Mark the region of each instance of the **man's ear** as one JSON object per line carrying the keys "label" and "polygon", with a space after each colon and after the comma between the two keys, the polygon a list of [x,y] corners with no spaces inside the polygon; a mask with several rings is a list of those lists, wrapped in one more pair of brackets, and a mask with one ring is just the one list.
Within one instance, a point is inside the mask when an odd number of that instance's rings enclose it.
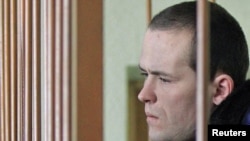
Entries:
{"label": "man's ear", "polygon": [[229,75],[225,74],[219,74],[221,75],[217,75],[213,82],[213,85],[215,89],[213,90],[215,90],[212,98],[213,102],[215,105],[219,105],[222,101],[226,99],[226,98],[232,91],[234,87],[234,83],[232,79]]}

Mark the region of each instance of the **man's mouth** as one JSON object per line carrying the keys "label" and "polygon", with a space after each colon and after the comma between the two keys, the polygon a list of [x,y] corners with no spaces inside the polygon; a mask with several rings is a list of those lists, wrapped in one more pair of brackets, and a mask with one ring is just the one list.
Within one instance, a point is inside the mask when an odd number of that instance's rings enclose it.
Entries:
{"label": "man's mouth", "polygon": [[150,113],[146,112],[147,121],[149,124],[152,123],[156,122],[159,118],[156,116]]}

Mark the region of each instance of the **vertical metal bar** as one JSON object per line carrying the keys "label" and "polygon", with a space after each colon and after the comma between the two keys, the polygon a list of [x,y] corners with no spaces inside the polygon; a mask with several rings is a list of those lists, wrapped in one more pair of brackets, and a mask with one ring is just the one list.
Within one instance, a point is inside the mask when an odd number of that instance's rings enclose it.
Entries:
{"label": "vertical metal bar", "polygon": [[32,31],[31,20],[31,1],[29,0],[24,0],[24,55],[24,71],[25,69],[24,76],[25,76],[24,81],[24,123],[24,140],[27,141],[31,140],[31,120],[32,122],[31,115],[31,75],[32,77],[31,64],[32,59],[31,56],[31,35]]}
{"label": "vertical metal bar", "polygon": [[11,77],[11,110],[10,108],[11,114],[11,139],[9,140],[13,141],[16,141],[17,139],[17,128],[16,124],[17,118],[17,80],[17,22],[17,5],[15,0],[11,0],[10,3],[10,41],[11,63],[10,69]]}
{"label": "vertical metal bar", "polygon": [[41,124],[42,132],[41,134],[42,140],[47,140],[48,125],[47,124],[48,115],[47,108],[48,104],[47,99],[47,91],[48,87],[47,82],[47,65],[48,59],[46,55],[47,49],[47,38],[48,32],[47,30],[48,26],[47,21],[48,21],[47,17],[48,13],[47,6],[48,1],[46,0],[42,0],[41,6],[43,12],[41,12],[42,17],[41,20],[43,26],[41,26],[41,27],[43,31],[41,32],[42,36],[42,40],[41,45],[44,47],[42,48],[41,49],[42,54],[41,59],[43,59],[44,60],[42,66],[43,68],[44,66],[44,71],[41,71],[41,73],[43,80],[42,90],[43,94],[41,98],[42,98],[41,105],[42,110],[43,110],[41,114],[42,118],[41,117],[42,126]]}
{"label": "vertical metal bar", "polygon": [[24,100],[24,64],[24,1],[20,0],[18,0],[17,3],[17,18],[17,60],[17,101],[17,139],[18,141],[22,141],[24,138],[24,108],[23,110],[24,106],[23,104]]}
{"label": "vertical metal bar", "polygon": [[55,23],[55,64],[55,141],[62,141],[62,94],[62,63],[63,65],[62,60],[62,1],[60,0],[56,0],[55,6],[56,4]]}
{"label": "vertical metal bar", "polygon": [[4,134],[5,136],[4,121],[4,115],[5,117],[4,112],[4,35],[3,37],[4,33],[4,23],[3,25],[4,21],[3,10],[5,8],[1,8],[4,6],[4,0],[0,0],[0,8],[1,6],[0,11],[0,140],[4,140],[3,141],[5,140]]}
{"label": "vertical metal bar", "polygon": [[70,25],[71,5],[69,4],[71,4],[69,0],[63,0],[63,46],[62,44],[63,50],[63,57],[62,59],[64,63],[63,64],[63,81],[62,79],[63,85],[63,93],[62,91],[63,97],[63,141],[70,141],[71,135],[70,129],[71,125],[71,121],[70,117],[71,113],[70,108],[71,110],[71,99],[70,95],[71,87],[71,76],[70,78],[71,70],[70,62],[71,60],[71,46],[70,48],[71,40],[71,36],[68,36],[71,34]]}
{"label": "vertical metal bar", "polygon": [[20,25],[21,19],[20,15],[21,17],[21,1],[19,0],[17,0],[17,12],[18,10],[17,15],[17,141],[21,141],[21,117],[20,119],[21,115],[21,96],[20,92],[21,84],[20,78],[21,80],[21,72],[20,65],[21,59],[20,61],[21,57],[21,53],[20,53],[21,48],[20,43],[21,45]]}
{"label": "vertical metal bar", "polygon": [[147,0],[147,19],[148,25],[150,23],[152,16],[152,0]]}
{"label": "vertical metal bar", "polygon": [[197,107],[196,114],[197,123],[196,138],[197,141],[207,141],[207,130],[208,114],[209,116],[208,109],[208,90],[209,68],[209,25],[208,27],[209,21],[209,12],[208,1],[206,0],[198,0],[197,5],[197,92],[196,103]]}
{"label": "vertical metal bar", "polygon": [[40,25],[41,33],[41,44],[40,42],[41,48],[41,68],[40,72],[41,76],[41,114],[41,141],[47,140],[47,120],[48,116],[47,109],[47,71],[47,64],[48,60],[46,55],[47,49],[47,38],[48,33],[47,28],[48,27],[47,22],[48,21],[47,18],[48,13],[47,8],[47,0],[40,0],[41,8],[40,15],[41,13],[41,27]]}
{"label": "vertical metal bar", "polygon": [[40,63],[41,65],[40,60],[40,0],[33,0],[32,7],[33,7],[32,12],[32,49],[33,47],[32,54],[32,130],[32,141],[41,141],[41,116],[40,111],[41,113],[40,106],[40,100],[41,95],[40,80],[41,80],[40,75],[40,68],[41,70]]}
{"label": "vertical metal bar", "polygon": [[46,64],[46,71],[45,76],[46,86],[46,90],[45,95],[46,93],[46,100],[45,98],[46,104],[45,103],[46,107],[45,109],[46,111],[46,119],[45,123],[47,127],[45,128],[46,136],[46,141],[52,141],[54,137],[54,133],[53,129],[54,121],[53,122],[54,116],[54,109],[53,105],[54,97],[54,54],[54,30],[53,32],[54,26],[54,1],[48,0],[46,2],[46,7],[47,7],[45,16],[46,24],[45,22],[46,26],[45,29],[47,34],[45,38],[46,46],[45,44]]}
{"label": "vertical metal bar", "polygon": [[71,12],[72,10],[71,17],[71,30],[72,28],[71,35],[71,48],[72,46],[71,52],[72,50],[71,57],[71,64],[72,62],[71,69],[71,77],[72,75],[71,84],[71,99],[72,97],[71,104],[72,108],[71,109],[71,125],[71,141],[78,141],[77,126],[77,112],[78,108],[77,99],[77,84],[78,86],[77,79],[77,62],[78,58],[77,53],[77,0],[72,0],[71,3]]}
{"label": "vertical metal bar", "polygon": [[10,10],[10,4],[8,0],[5,0],[4,3],[4,101],[5,107],[4,105],[5,111],[4,109],[5,115],[5,122],[4,120],[5,128],[5,140],[10,140],[10,103],[10,66],[10,25],[10,13],[9,8]]}

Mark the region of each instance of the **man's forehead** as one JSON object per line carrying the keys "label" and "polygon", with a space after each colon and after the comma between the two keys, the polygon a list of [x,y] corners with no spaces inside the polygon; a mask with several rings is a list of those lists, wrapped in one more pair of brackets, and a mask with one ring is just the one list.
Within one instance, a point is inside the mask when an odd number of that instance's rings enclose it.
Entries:
{"label": "man's forehead", "polygon": [[143,49],[141,55],[141,62],[143,61],[144,63],[155,62],[154,66],[158,63],[169,62],[174,61],[179,63],[186,64],[185,65],[190,63],[190,57],[192,50],[191,48],[192,44],[192,39],[193,34],[186,30],[170,30],[166,31],[158,30],[148,30],[145,36],[146,36],[143,45]]}
{"label": "man's forehead", "polygon": [[[185,52],[191,50],[192,50],[193,42],[193,33],[192,33],[188,30],[168,30],[164,31],[160,30],[148,30],[146,33],[143,44],[143,48],[147,49],[149,52],[149,53],[153,50],[157,48],[157,50],[166,51],[165,53],[173,53],[174,51],[178,51]],[[165,52],[160,52],[159,55],[162,53],[164,53]]]}

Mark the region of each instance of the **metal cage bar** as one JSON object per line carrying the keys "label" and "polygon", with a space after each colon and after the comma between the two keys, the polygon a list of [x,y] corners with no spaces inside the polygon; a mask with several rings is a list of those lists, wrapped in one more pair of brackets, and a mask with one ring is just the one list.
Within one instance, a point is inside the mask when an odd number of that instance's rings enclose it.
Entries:
{"label": "metal cage bar", "polygon": [[209,25],[209,12],[208,1],[206,0],[198,0],[197,5],[197,78],[196,105],[196,124],[197,128],[196,133],[196,140],[199,141],[204,141],[208,140],[207,133],[207,125],[209,112],[208,107],[208,89],[209,69]]}
{"label": "metal cage bar", "polygon": [[[48,0],[44,1],[36,0],[0,0],[0,141],[39,141],[43,140],[52,141],[72,140],[71,132],[77,125],[72,126],[71,115],[72,108],[71,95],[76,96],[76,90],[72,89],[72,82],[77,80],[75,76],[73,79],[71,70],[74,70],[71,65],[73,60],[71,54],[74,47],[74,51],[77,44],[71,45],[72,35],[71,31],[72,25],[71,3],[74,1],[66,0]],[[42,73],[44,73],[46,83],[42,84]],[[41,67],[42,63],[41,57],[46,64],[44,68]],[[41,51],[41,44],[45,49],[45,53]],[[41,96],[46,94],[46,99],[42,100]],[[45,16],[42,12],[46,12]],[[44,113],[41,109],[45,109]],[[75,136],[74,141],[77,140]]]}

